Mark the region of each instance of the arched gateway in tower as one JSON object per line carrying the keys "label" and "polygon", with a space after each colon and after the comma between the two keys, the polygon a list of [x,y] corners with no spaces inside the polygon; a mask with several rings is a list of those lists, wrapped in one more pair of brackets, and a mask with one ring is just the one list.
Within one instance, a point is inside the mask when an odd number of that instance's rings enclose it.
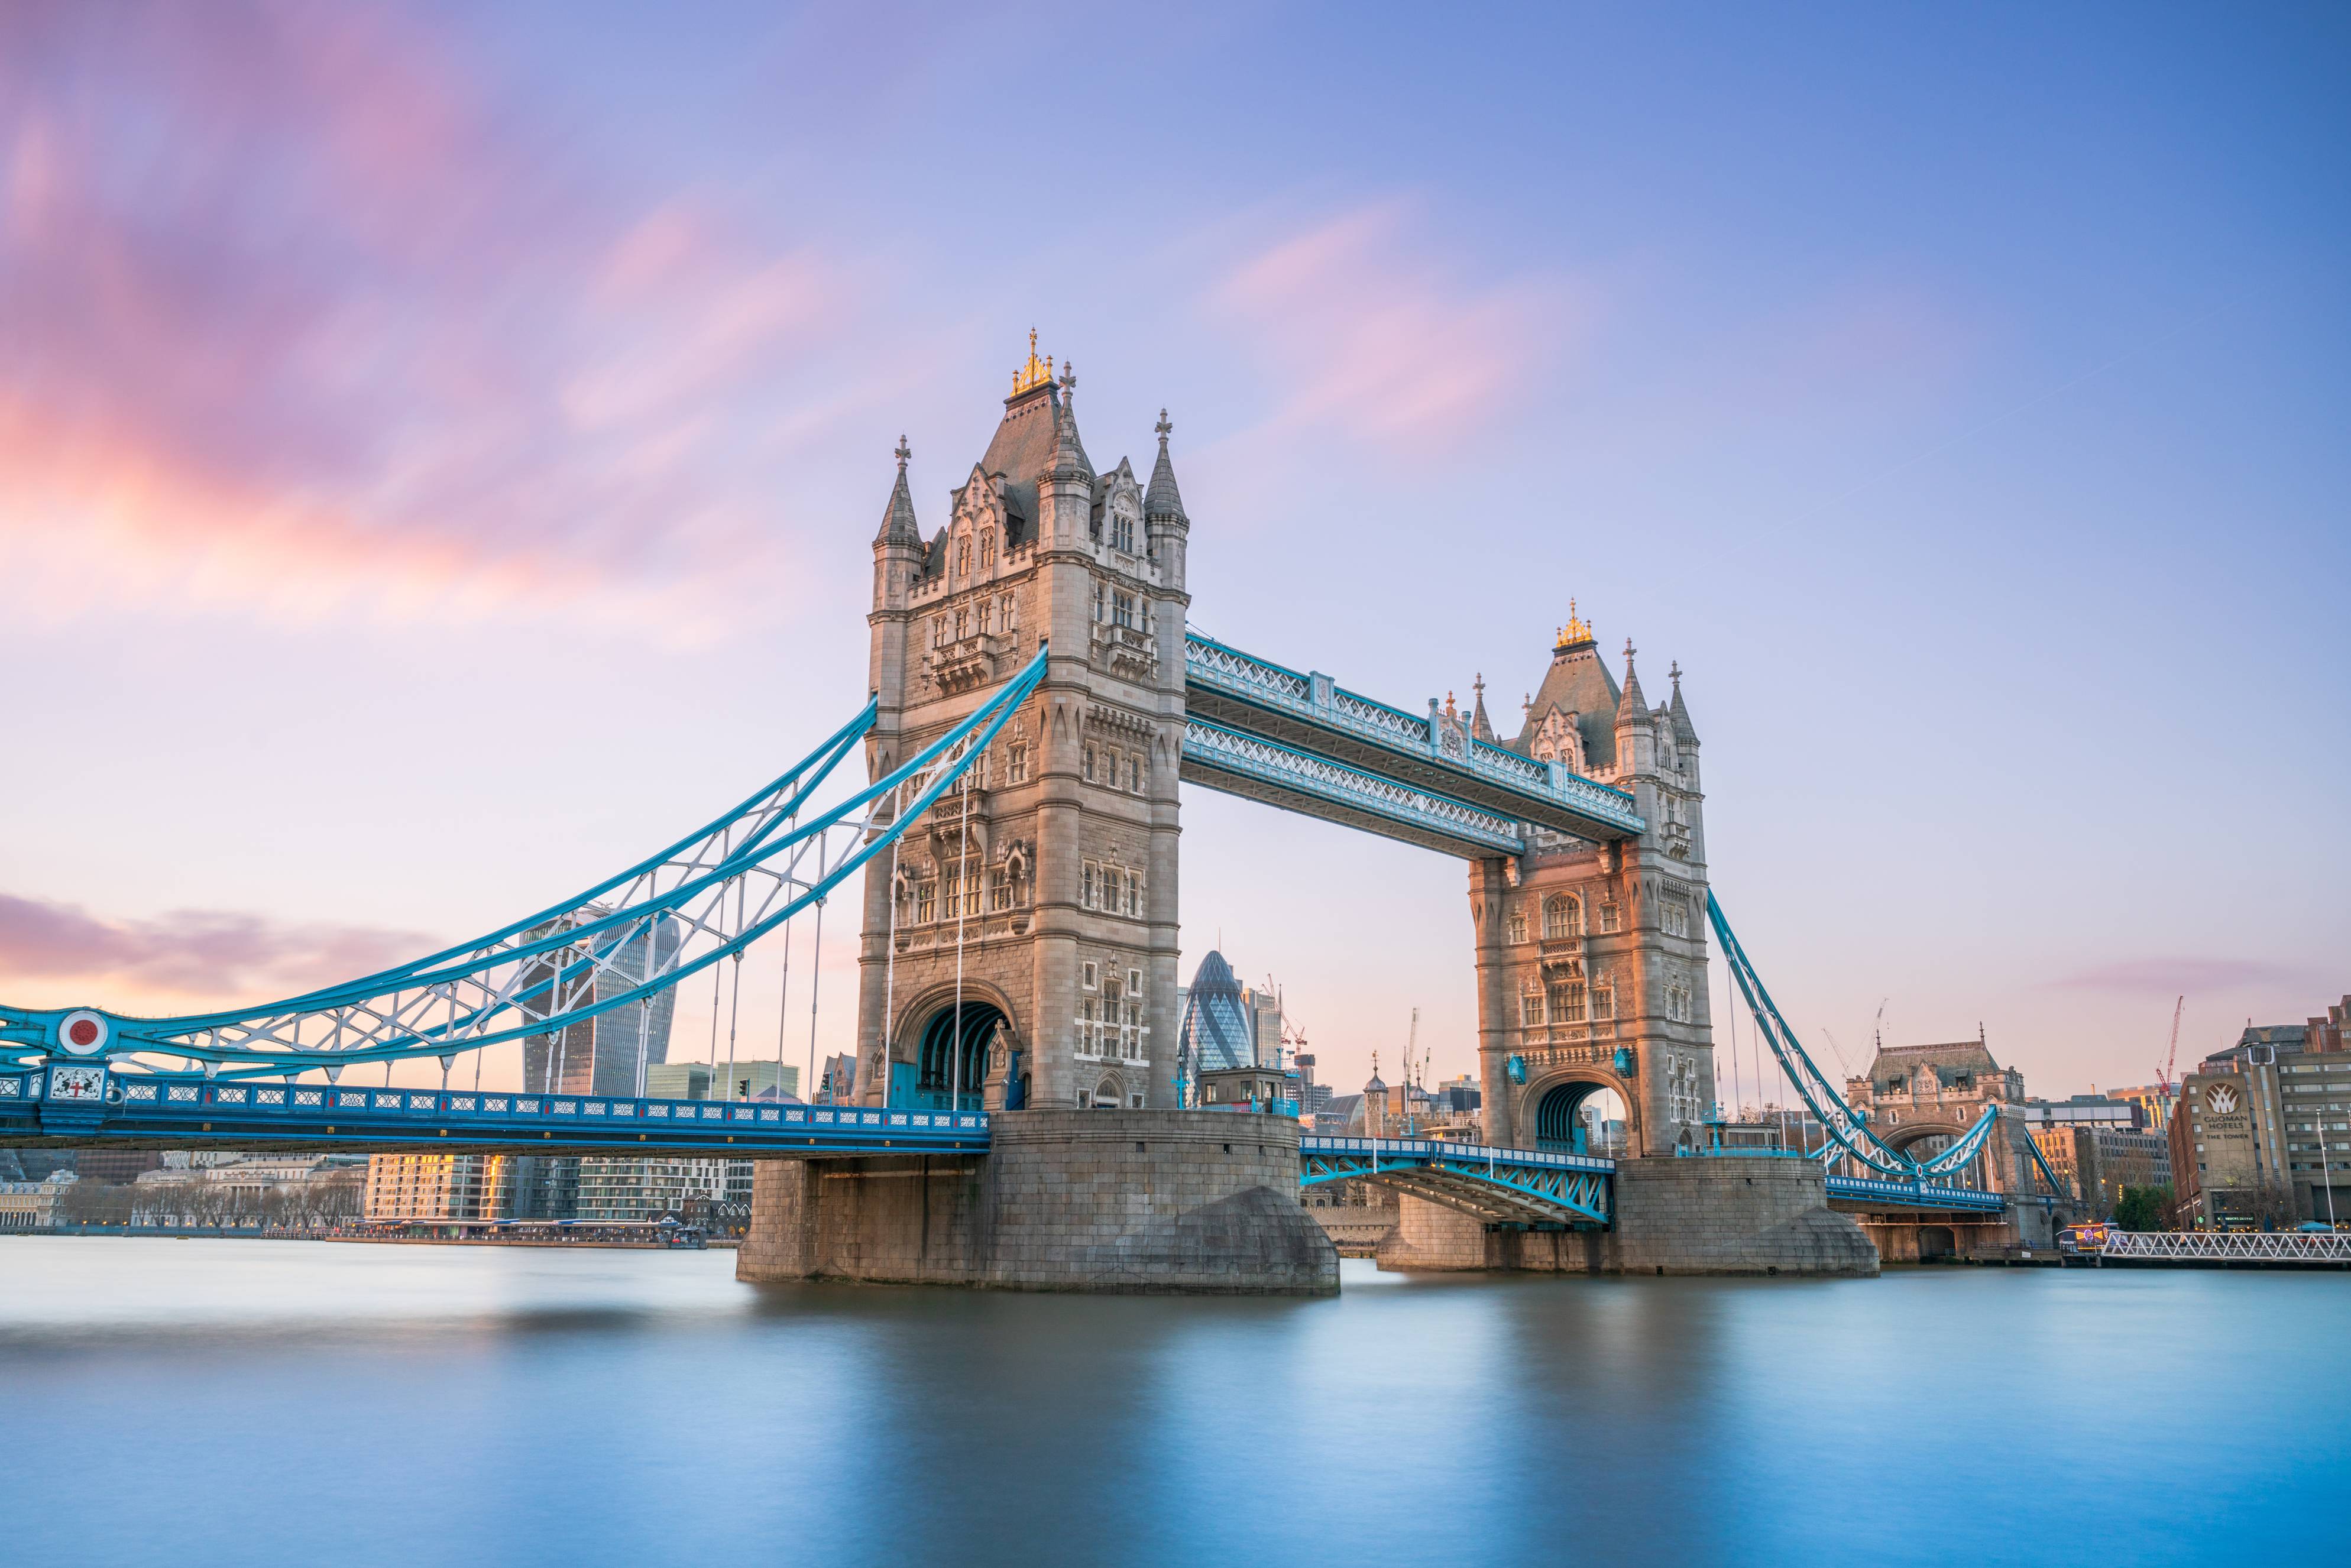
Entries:
{"label": "arched gateway in tower", "polygon": [[1175,479],[1164,413],[1147,483],[1123,459],[1105,474],[1089,460],[1073,414],[1074,375],[1037,360],[1033,342],[987,448],[947,497],[945,522],[926,537],[913,500],[905,444],[873,549],[870,679],[880,714],[866,746],[876,777],[964,718],[1047,643],[1048,673],[970,779],[899,845],[887,874],[868,877],[862,931],[858,1098],[922,1107],[1166,1109],[1176,1104],[1179,779],[1454,854],[1468,861],[1487,1140],[1522,1146],[1572,1136],[1573,1108],[1604,1089],[1622,1099],[1625,1153],[1661,1154],[1693,1145],[1714,1095],[1703,918],[1706,883],[1698,742],[1676,674],[1669,703],[1646,706],[1627,644],[1621,688],[1579,617],[1562,629],[1517,737],[1497,736],[1479,695],[1470,714],[1431,702],[1425,719],[1186,632],[1187,517]]}

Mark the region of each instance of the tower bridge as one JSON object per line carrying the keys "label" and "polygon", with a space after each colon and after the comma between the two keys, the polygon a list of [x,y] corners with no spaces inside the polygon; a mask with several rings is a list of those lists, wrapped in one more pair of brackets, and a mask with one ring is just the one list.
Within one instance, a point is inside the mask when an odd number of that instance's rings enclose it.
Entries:
{"label": "tower bridge", "polygon": [[[867,705],[798,764],[714,821],[569,900],[424,958],[259,1008],[144,1019],[98,1009],[0,1009],[0,1138],[237,1146],[722,1154],[759,1159],[745,1278],[847,1277],[1046,1288],[1311,1291],[1335,1289],[1335,1255],[1296,1198],[1301,1183],[1365,1178],[1405,1192],[1397,1266],[1871,1273],[1877,1253],[1831,1200],[1982,1212],[2000,1199],[1959,1189],[1999,1110],[1928,1160],[1890,1147],[1834,1096],[1771,1004],[1708,890],[1697,734],[1674,667],[1668,702],[1648,704],[1625,644],[1622,685],[1573,613],[1511,737],[1496,731],[1483,699],[1410,713],[1189,630],[1189,530],[1163,413],[1148,481],[1125,460],[1098,471],[1077,433],[1074,374],[1039,364],[1032,345],[987,449],[947,496],[946,522],[927,535],[916,516],[904,440],[873,549]],[[1302,1137],[1294,1120],[1184,1107],[1176,1082],[1179,782],[1196,783],[1466,861],[1484,1094],[1484,1145]],[[635,1093],[483,1091],[481,1052],[597,1020],[641,1037],[684,978],[737,977],[743,951],[804,915],[820,949],[828,897],[854,873],[862,884],[853,1103],[833,1106],[661,1101]],[[1841,1168],[1713,1147],[1708,923],[1767,1040],[1832,1128]],[[1577,1144],[1582,1103],[1606,1090],[1625,1103],[1626,1158],[1601,1160]],[[344,1084],[350,1067],[431,1059],[442,1069],[436,1090]],[[867,780],[826,804],[850,754],[862,752]]]}

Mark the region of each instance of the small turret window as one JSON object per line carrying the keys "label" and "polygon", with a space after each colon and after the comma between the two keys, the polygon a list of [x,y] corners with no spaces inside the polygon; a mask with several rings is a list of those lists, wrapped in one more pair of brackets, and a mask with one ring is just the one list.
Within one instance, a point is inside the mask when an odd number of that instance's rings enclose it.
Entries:
{"label": "small turret window", "polygon": [[1514,945],[1525,943],[1528,939],[1528,924],[1527,914],[1523,908],[1514,908],[1509,914],[1507,921],[1507,941]]}
{"label": "small turret window", "polygon": [[1602,904],[1600,911],[1600,929],[1604,933],[1614,933],[1620,929],[1620,917],[1618,905],[1612,901]]}

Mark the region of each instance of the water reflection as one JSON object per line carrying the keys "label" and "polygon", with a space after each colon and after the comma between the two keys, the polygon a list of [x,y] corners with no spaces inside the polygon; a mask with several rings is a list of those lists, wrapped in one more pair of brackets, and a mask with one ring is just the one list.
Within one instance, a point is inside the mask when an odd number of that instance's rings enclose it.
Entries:
{"label": "water reflection", "polygon": [[2116,1560],[2212,1561],[2267,1549],[2337,1558],[2346,1417],[2305,1397],[2351,1373],[2351,1278],[1940,1270],[1838,1283],[1384,1277],[1351,1263],[1338,1301],[1186,1301],[736,1285],[729,1256],[236,1242],[0,1238],[0,1390],[21,1455],[69,1451],[93,1488],[59,1488],[56,1458],[11,1464],[0,1484],[15,1562],[226,1563],[1056,1563],[1811,1562],[1865,1546],[1872,1563],[2078,1560],[2093,1543]]}

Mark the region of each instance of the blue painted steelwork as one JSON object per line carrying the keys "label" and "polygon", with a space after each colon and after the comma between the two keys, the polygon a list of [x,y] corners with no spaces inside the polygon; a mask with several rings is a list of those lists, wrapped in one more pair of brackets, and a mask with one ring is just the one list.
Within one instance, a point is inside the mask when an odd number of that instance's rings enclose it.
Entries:
{"label": "blue painted steelwork", "polygon": [[1875,1207],[1900,1207],[1991,1213],[2005,1212],[2007,1200],[2002,1194],[1917,1181],[1907,1182],[1830,1175],[1826,1178],[1829,1197],[1868,1203]]}
{"label": "blue painted steelwork", "polygon": [[[163,1078],[235,1080],[326,1070],[330,1080],[353,1063],[437,1056],[445,1067],[462,1052],[539,1035],[640,1002],[740,952],[825,895],[896,838],[956,783],[1043,676],[1047,653],[1042,643],[1031,661],[980,708],[897,768],[831,808],[816,808],[811,796],[871,728],[876,710],[872,702],[792,769],[712,823],[575,898],[456,946],[351,981],[254,1009],[158,1019],[131,1018],[94,1009],[0,1009],[0,1066],[40,1060],[97,1062]],[[695,952],[648,975],[628,970],[622,957],[655,949],[649,937],[666,924],[684,931]],[[156,1057],[187,1061],[198,1071],[170,1071]],[[814,872],[799,870],[813,852]]]}
{"label": "blue painted steelwork", "polygon": [[1472,858],[1520,854],[1526,847],[1518,823],[1476,807],[1200,719],[1186,718],[1183,747],[1184,777],[1192,781],[1314,814],[1312,804],[1320,802],[1406,828],[1415,841]]}
{"label": "blue painted steelwork", "polygon": [[1868,1127],[1865,1114],[1845,1103],[1799,1042],[1766,991],[1709,889],[1707,899],[1708,915],[1753,1019],[1807,1107],[1826,1130],[1830,1139],[1817,1154],[1831,1160],[1844,1154],[1896,1181],[1916,1182],[1949,1175],[1964,1167],[1980,1149],[1999,1116],[1999,1106],[1990,1104],[1974,1126],[1949,1147],[1923,1162],[1886,1144]]}
{"label": "blue painted steelwork", "polygon": [[1368,751],[1409,767],[1425,779],[1450,777],[1457,782],[1440,788],[1468,791],[1488,806],[1561,831],[1606,839],[1637,836],[1646,827],[1631,795],[1574,774],[1562,765],[1540,761],[1336,686],[1327,676],[1301,674],[1187,630],[1186,647],[1186,704],[1229,727],[1259,733],[1238,708],[1281,719],[1284,728],[1344,741],[1350,753]]}
{"label": "blue painted steelwork", "polygon": [[[264,1082],[220,1083],[108,1074],[98,1104],[59,1103],[42,1094],[44,1072],[0,1074],[0,1139],[114,1147],[363,1148],[444,1153],[491,1149],[519,1153],[693,1155],[702,1156],[851,1155],[908,1151],[985,1152],[989,1118],[983,1113],[691,1101]],[[59,1064],[50,1071],[105,1072],[100,1065]]]}
{"label": "blue painted steelwork", "polygon": [[2076,1196],[2068,1193],[2047,1162],[2036,1141],[2029,1137],[2025,1141],[2032,1164],[2038,1167],[2049,1188],[2048,1197],[2042,1200],[2045,1207],[2050,1201],[2069,1199]]}
{"label": "blue painted steelwork", "polygon": [[1429,1140],[1363,1138],[1309,1134],[1301,1137],[1302,1187],[1345,1179],[1370,1179],[1496,1224],[1593,1226],[1610,1223],[1614,1161],[1594,1156]]}

